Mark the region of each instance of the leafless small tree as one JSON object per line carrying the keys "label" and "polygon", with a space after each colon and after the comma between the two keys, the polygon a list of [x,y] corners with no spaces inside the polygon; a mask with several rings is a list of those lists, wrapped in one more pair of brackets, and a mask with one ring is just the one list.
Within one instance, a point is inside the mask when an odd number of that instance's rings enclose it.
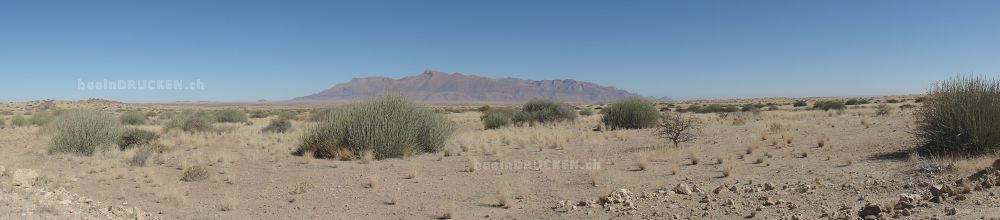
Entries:
{"label": "leafless small tree", "polygon": [[660,137],[670,140],[676,148],[681,143],[695,140],[699,136],[701,127],[702,127],[701,121],[694,117],[680,114],[668,114],[663,117],[657,127],[657,132]]}

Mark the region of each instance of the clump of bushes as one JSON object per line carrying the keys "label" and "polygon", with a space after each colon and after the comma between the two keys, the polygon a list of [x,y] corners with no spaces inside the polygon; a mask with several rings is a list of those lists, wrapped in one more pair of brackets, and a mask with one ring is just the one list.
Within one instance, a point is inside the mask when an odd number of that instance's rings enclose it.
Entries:
{"label": "clump of bushes", "polygon": [[585,108],[579,111],[579,115],[584,116],[590,116],[594,114],[594,111],[588,108]]}
{"label": "clump of bushes", "polygon": [[516,110],[509,108],[502,108],[498,107],[496,108],[492,108],[482,113],[481,120],[483,124],[485,129],[495,129],[507,126],[513,123],[513,119],[516,114],[520,114]]}
{"label": "clump of bushes", "polygon": [[61,153],[67,153],[86,156],[93,155],[100,147],[113,145],[118,141],[122,134],[123,127],[116,118],[109,114],[96,111],[77,110],[64,113],[53,122],[52,127],[56,133],[50,142],[48,151],[50,154]]}
{"label": "clump of bushes", "polygon": [[306,133],[294,154],[305,155],[310,151],[314,157],[323,158],[347,157],[369,151],[378,159],[401,157],[405,155],[436,152],[440,151],[447,139],[451,137],[453,130],[451,122],[427,109],[419,108],[405,98],[402,94],[390,93],[373,100],[347,106],[331,111],[327,117],[315,127]]}
{"label": "clump of bushes", "polygon": [[212,124],[213,120],[211,116],[207,113],[202,111],[196,112],[187,112],[173,115],[168,122],[164,126],[165,131],[168,131],[172,129],[179,129],[186,132],[198,132],[209,131],[213,130]]}
{"label": "clump of bushes", "polygon": [[865,99],[855,99],[854,98],[847,100],[845,103],[845,105],[859,105],[868,104],[870,103],[869,100]]}
{"label": "clump of bushes", "polygon": [[224,123],[244,123],[248,121],[248,118],[244,111],[232,109],[228,109],[226,110],[222,110],[215,113],[215,122]]}
{"label": "clump of bushes", "polygon": [[605,109],[605,112],[601,120],[604,125],[609,129],[641,129],[655,126],[660,117],[659,111],[656,108],[653,103],[642,99],[634,98],[621,100],[613,103]]}
{"label": "clump of bushes", "polygon": [[808,106],[808,103],[804,100],[798,100],[793,103],[793,107],[803,107]]}
{"label": "clump of bushes", "polygon": [[917,112],[918,123],[915,135],[920,140],[924,153],[930,153],[959,156],[985,154],[994,152],[1000,148],[1000,80],[977,77],[964,77],[960,76],[936,83],[931,89],[923,105]]}
{"label": "clump of bushes", "polygon": [[835,110],[846,109],[846,104],[842,101],[819,101],[815,103],[814,102],[813,109],[816,110],[824,110],[822,111]]}
{"label": "clump of bushes", "polygon": [[530,123],[536,122],[540,123],[544,123],[575,120],[577,116],[576,112],[567,104],[552,100],[533,100],[523,104],[521,112],[514,117],[514,122],[519,124],[527,122]]}
{"label": "clump of bushes", "polygon": [[122,113],[119,117],[119,119],[122,124],[129,125],[140,125],[145,124],[147,119],[147,115],[140,111],[129,111]]}
{"label": "clump of bushes", "polygon": [[741,111],[739,107],[731,105],[712,104],[705,106],[699,104],[690,105],[684,112],[705,113],[717,113],[730,112],[734,112]]}
{"label": "clump of bushes", "polygon": [[139,146],[148,145],[160,137],[154,132],[142,129],[135,128],[131,128],[124,131],[120,138],[118,142],[118,146],[120,150],[125,150]]}
{"label": "clump of bushes", "polygon": [[291,130],[292,125],[290,121],[288,119],[280,118],[274,118],[276,119],[272,119],[268,125],[262,129],[262,132],[269,133],[285,133]]}

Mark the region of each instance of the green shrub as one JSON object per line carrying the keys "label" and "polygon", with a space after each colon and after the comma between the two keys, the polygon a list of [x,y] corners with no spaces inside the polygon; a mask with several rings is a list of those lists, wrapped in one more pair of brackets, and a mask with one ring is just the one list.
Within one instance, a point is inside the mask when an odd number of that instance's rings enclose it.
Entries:
{"label": "green shrub", "polygon": [[191,112],[179,113],[172,116],[170,120],[165,124],[164,128],[167,132],[172,129],[179,129],[186,132],[196,132],[209,131],[213,130],[212,124],[213,120],[211,116],[206,112],[202,111],[198,111],[196,112]]}
{"label": "green shrub", "polygon": [[484,112],[481,118],[483,124],[485,129],[495,129],[507,126],[512,124],[514,116],[519,113],[515,110],[510,108],[501,108],[492,108]]}
{"label": "green shrub", "polygon": [[244,111],[232,109],[226,109],[228,110],[223,110],[215,112],[215,122],[224,123],[244,123],[248,121],[248,118]]}
{"label": "green shrub", "polygon": [[888,103],[900,103],[900,101],[896,99],[889,99],[885,101]]}
{"label": "green shrub", "polygon": [[814,102],[813,109],[816,110],[822,110],[826,111],[831,110],[835,110],[846,109],[846,105],[841,101],[819,101],[815,103]]}
{"label": "green shrub", "polygon": [[145,124],[147,119],[145,114],[143,112],[139,111],[128,111],[123,113],[119,116],[119,118],[121,123],[127,125],[140,125]]}
{"label": "green shrub", "polygon": [[316,157],[323,158],[334,158],[343,151],[348,151],[355,155],[370,151],[374,157],[379,159],[400,157],[404,155],[437,152],[442,148],[446,140],[452,135],[453,129],[451,122],[442,116],[435,114],[430,110],[419,108],[407,100],[404,95],[397,93],[390,93],[370,101],[346,106],[333,111],[321,122],[305,134],[295,153],[300,156],[310,152]]}
{"label": "green shrub", "polygon": [[53,121],[55,117],[52,113],[45,111],[41,112],[39,112],[34,114],[29,121],[33,125],[39,126],[43,126]]}
{"label": "green shrub", "polygon": [[793,103],[793,107],[801,107],[808,106],[808,103],[806,101],[802,100],[798,100]]}
{"label": "green shrub", "polygon": [[271,133],[285,133],[291,130],[292,125],[290,121],[287,119],[279,118],[275,118],[277,119],[272,119],[268,125],[262,129],[262,132]]}
{"label": "green shrub", "polygon": [[634,98],[621,100],[613,103],[605,109],[605,113],[602,117],[602,123],[609,129],[641,129],[655,126],[660,117],[659,111],[656,108],[653,103],[643,99]]}
{"label": "green shrub", "polygon": [[484,105],[480,107],[479,106],[478,111],[483,112],[485,112],[491,109],[492,107],[489,105]]}
{"label": "green shrub", "polygon": [[922,96],[917,98],[913,101],[916,103],[920,103],[924,102],[927,98],[928,97]]}
{"label": "green shrub", "polygon": [[109,114],[96,111],[79,110],[65,113],[56,119],[52,124],[55,134],[50,142],[48,151],[50,154],[61,153],[68,153],[87,156],[92,155],[101,147],[115,145],[122,133],[123,128],[116,118]]}
{"label": "green shrub", "polygon": [[24,116],[20,115],[16,115],[11,118],[11,125],[15,127],[20,127],[27,126],[30,124],[29,122]]}
{"label": "green shrub", "polygon": [[716,113],[731,112],[735,112],[740,111],[740,108],[735,106],[729,105],[712,104],[705,106],[698,104],[694,104],[687,108],[686,112],[703,113]]}
{"label": "green shrub", "polygon": [[564,121],[574,120],[577,116],[576,112],[568,105],[564,103],[552,100],[533,100],[526,103],[522,106],[522,111],[514,117],[514,122],[521,124],[527,122],[535,122],[544,123]]}
{"label": "green shrub", "polygon": [[142,129],[135,128],[131,128],[124,131],[124,132],[118,142],[118,146],[120,150],[125,150],[131,148],[150,144],[154,141],[159,138],[159,135],[154,132]]}
{"label": "green shrub", "polygon": [[959,76],[935,84],[931,89],[922,107],[917,112],[918,123],[915,135],[920,141],[923,151],[929,153],[960,156],[986,154],[995,152],[1000,146],[1000,81],[981,77],[965,77]]}
{"label": "green shrub", "polygon": [[0,115],[14,115],[14,113],[12,111],[8,110],[2,110],[4,111],[0,111]]}
{"label": "green shrub", "polygon": [[844,103],[846,104],[844,105],[858,105],[869,104],[870,102],[866,99],[850,99]]}
{"label": "green shrub", "polygon": [[594,114],[594,111],[588,108],[586,108],[579,111],[579,115],[584,116],[590,116]]}

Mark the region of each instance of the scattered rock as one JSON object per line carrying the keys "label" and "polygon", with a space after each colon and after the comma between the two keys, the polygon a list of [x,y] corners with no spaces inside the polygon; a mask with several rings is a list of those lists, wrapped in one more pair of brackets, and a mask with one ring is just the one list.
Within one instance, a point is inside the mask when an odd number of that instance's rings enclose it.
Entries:
{"label": "scattered rock", "polygon": [[956,208],[952,207],[948,207],[946,208],[945,209],[945,214],[948,215],[953,215],[957,214],[957,212]]}
{"label": "scattered rock", "polygon": [[690,186],[686,185],[688,184],[680,183],[682,184],[679,184],[672,190],[676,193],[684,195],[688,195],[692,194],[692,190]]}
{"label": "scattered rock", "polygon": [[931,194],[935,197],[939,197],[944,196],[944,194],[943,190],[944,186],[942,185],[932,185],[930,189]]}
{"label": "scattered rock", "polygon": [[876,220],[880,214],[882,210],[880,206],[876,204],[868,203],[868,204],[861,208],[861,209],[858,214],[860,215],[858,216],[866,219],[869,219],[869,216],[874,216]]}

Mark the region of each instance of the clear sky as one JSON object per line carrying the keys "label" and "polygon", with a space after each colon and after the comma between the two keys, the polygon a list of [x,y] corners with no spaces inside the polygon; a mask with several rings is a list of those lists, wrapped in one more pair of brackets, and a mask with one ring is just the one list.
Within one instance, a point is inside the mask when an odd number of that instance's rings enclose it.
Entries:
{"label": "clear sky", "polygon": [[[284,100],[317,92],[355,77],[374,76],[400,77],[417,74],[427,69],[475,74],[491,77],[515,77],[535,80],[572,78],[625,89],[647,96],[668,96],[676,98],[722,98],[780,96],[842,96],[923,93],[931,82],[961,74],[997,76],[1000,69],[1000,1],[813,1],[809,0],[713,1],[472,1],[468,0],[340,1],[297,1],[67,0],[0,1],[0,101],[22,101],[48,98],[74,100],[95,97],[134,102]],[[79,83],[106,80],[202,80],[204,90],[112,91],[79,90]]]}

